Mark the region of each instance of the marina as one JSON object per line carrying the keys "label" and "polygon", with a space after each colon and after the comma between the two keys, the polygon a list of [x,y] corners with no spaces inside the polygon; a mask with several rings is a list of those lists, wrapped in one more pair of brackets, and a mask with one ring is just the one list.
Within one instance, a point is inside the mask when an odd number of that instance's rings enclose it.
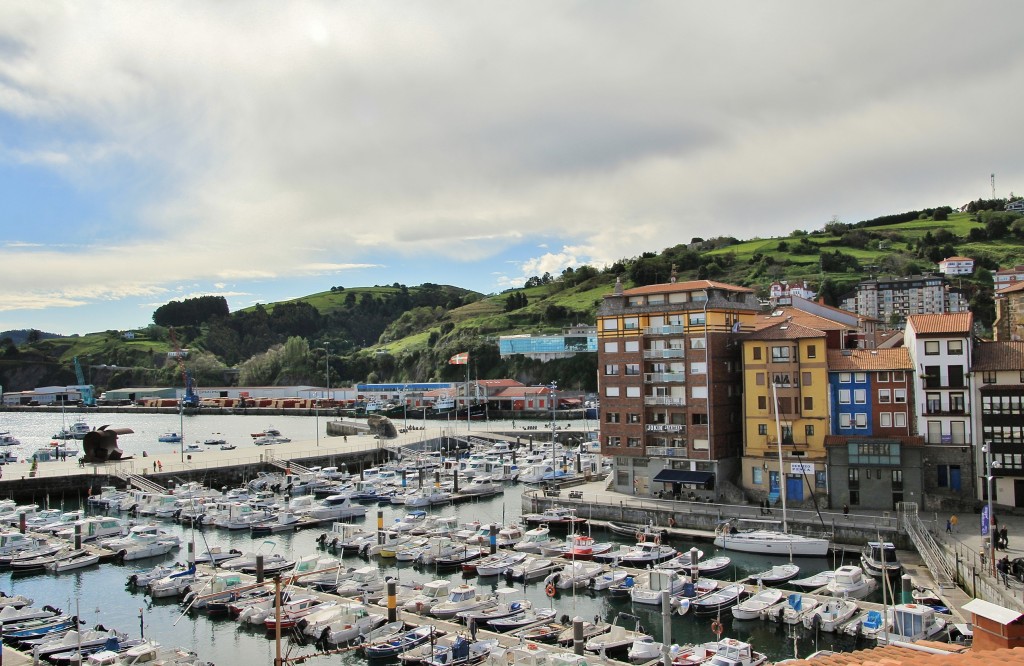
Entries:
{"label": "marina", "polygon": [[[505,575],[441,568],[436,560],[432,565],[378,555],[363,559],[326,548],[328,525],[310,525],[300,531],[285,529],[269,533],[208,527],[199,528],[155,516],[143,518],[180,539],[181,546],[167,554],[140,562],[91,564],[61,574],[0,572],[0,589],[66,608],[79,602],[91,625],[98,623],[124,631],[140,627],[139,607],[146,634],[164,645],[185,645],[213,663],[237,663],[244,658],[270,663],[274,654],[274,641],[253,630],[222,617],[193,609],[183,613],[175,594],[144,593],[125,586],[125,581],[143,567],[184,561],[190,549],[198,558],[254,552],[263,546],[291,563],[314,554],[341,557],[341,567],[394,578],[405,589],[428,586],[433,580],[449,580],[452,586],[465,583],[481,594],[491,595],[501,588],[512,587],[542,625],[566,616],[600,620],[593,625],[610,624],[623,612],[636,616],[653,641],[661,640],[660,606],[612,594],[612,588],[629,577],[640,580],[646,572],[612,563],[600,563],[593,584],[556,586],[552,597],[543,578],[565,567],[565,559],[531,555],[535,564],[546,565],[549,572],[526,582],[505,579]],[[822,632],[820,622],[806,629],[801,621],[777,624],[759,619],[736,620],[726,607],[712,615],[678,614],[678,606],[671,618],[673,644],[703,643],[717,639],[711,622],[720,622],[724,637],[750,643],[773,660],[794,656],[794,646],[801,656],[822,648],[846,650],[865,645],[866,638],[840,631]],[[518,522],[524,536],[527,530],[521,519],[538,492],[525,484],[502,483],[502,493],[420,508],[424,519],[451,516],[456,524],[474,522],[507,526]],[[713,577],[724,584],[774,572],[788,564],[790,558],[715,550],[706,531],[700,539],[690,537],[684,530],[665,528],[665,545],[682,552],[698,547],[706,553],[701,561],[728,556],[728,564]],[[351,525],[375,536],[377,524],[389,526],[408,520],[411,508],[390,502],[386,504],[368,503],[366,517],[351,517]],[[801,578],[859,563],[859,551],[840,551],[825,557],[794,557]],[[598,543],[611,543],[616,548],[636,548],[636,534],[625,535],[605,529],[603,521],[588,518],[585,524],[575,527]],[[233,429],[248,436],[254,430],[252,419],[232,424],[232,417],[216,417],[216,424],[208,429],[231,441]],[[286,633],[286,651],[290,657],[317,652],[315,643],[300,644]],[[86,504],[85,498],[49,497],[50,506],[67,512]],[[548,498],[571,506],[570,491],[589,497],[596,493],[597,482],[564,491],[564,498]],[[861,613],[880,608],[880,591],[876,591],[858,606]],[[510,632],[493,638],[506,646],[520,646],[525,639]],[[450,621],[411,614],[409,623],[438,625]],[[160,453],[167,474],[176,467],[171,456]],[[364,657],[345,651],[340,658],[358,664]],[[452,625],[446,636],[468,633],[464,625]],[[172,426],[162,424],[152,428],[153,440]],[[405,485],[418,486],[420,474],[409,474]],[[756,595],[756,584],[741,587],[745,595]],[[822,588],[805,594],[826,601]],[[292,434],[285,421],[277,419],[281,432]],[[310,447],[310,440],[289,445]],[[606,577],[609,590],[600,590]]]}

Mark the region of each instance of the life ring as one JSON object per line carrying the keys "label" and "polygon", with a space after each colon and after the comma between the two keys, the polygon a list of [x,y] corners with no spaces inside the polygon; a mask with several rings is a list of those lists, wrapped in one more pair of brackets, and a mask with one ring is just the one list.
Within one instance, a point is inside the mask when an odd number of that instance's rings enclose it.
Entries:
{"label": "life ring", "polygon": [[668,523],[669,527],[673,527],[673,529],[676,525],[676,522],[673,517],[672,519],[671,516],[668,521]]}
{"label": "life ring", "polygon": [[719,636],[720,636],[723,630],[722,623],[718,619],[714,619],[711,624],[711,628],[712,632]]}
{"label": "life ring", "polygon": [[557,589],[554,583],[549,582],[545,588],[546,595],[550,598],[552,598],[556,595]]}
{"label": "life ring", "polygon": [[635,535],[637,542],[644,542],[645,536],[642,531],[637,531]]}
{"label": "life ring", "polygon": [[916,605],[914,604],[906,604],[905,608],[916,608]]}
{"label": "life ring", "polygon": [[655,545],[660,545],[661,543],[661,539],[660,535],[656,535],[654,538],[654,541]]}

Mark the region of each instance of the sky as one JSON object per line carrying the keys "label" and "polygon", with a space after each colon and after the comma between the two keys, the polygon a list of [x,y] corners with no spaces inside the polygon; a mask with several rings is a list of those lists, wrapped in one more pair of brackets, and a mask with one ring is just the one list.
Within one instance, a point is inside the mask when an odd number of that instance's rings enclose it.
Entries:
{"label": "sky", "polygon": [[700,238],[728,235],[743,239],[819,229],[833,217],[850,222],[896,212],[989,198],[994,172],[997,197],[1023,191],[1024,4],[1019,2],[879,1],[639,1],[259,2],[47,2],[10,0],[0,6],[0,330],[27,328],[69,334],[146,326],[159,304],[207,294],[225,295],[232,310],[346,286],[434,282],[495,294],[541,274],[587,264],[599,266]]}

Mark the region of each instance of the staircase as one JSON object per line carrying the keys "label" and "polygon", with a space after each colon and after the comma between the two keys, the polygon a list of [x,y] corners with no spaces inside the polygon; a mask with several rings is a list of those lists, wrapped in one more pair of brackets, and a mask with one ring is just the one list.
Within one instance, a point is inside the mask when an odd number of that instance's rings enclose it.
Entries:
{"label": "staircase", "polygon": [[313,474],[313,470],[293,462],[292,462],[273,459],[266,461],[271,465],[287,473],[303,475],[306,474]]}
{"label": "staircase", "polygon": [[941,549],[920,519],[918,513],[918,505],[913,502],[902,502],[897,505],[899,516],[899,524],[904,527],[929,569],[931,574],[939,586],[946,589],[955,587],[955,573]]}
{"label": "staircase", "polygon": [[147,477],[130,473],[121,476],[129,485],[145,492],[160,494],[165,494],[168,492],[166,488],[154,482]]}

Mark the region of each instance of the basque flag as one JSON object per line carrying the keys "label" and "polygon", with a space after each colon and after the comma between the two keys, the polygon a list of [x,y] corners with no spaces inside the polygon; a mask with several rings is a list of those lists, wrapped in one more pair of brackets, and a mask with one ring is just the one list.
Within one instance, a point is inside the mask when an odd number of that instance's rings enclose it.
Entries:
{"label": "basque flag", "polygon": [[469,360],[469,352],[463,352],[452,356],[449,360],[449,364],[457,365],[461,365],[468,364]]}

